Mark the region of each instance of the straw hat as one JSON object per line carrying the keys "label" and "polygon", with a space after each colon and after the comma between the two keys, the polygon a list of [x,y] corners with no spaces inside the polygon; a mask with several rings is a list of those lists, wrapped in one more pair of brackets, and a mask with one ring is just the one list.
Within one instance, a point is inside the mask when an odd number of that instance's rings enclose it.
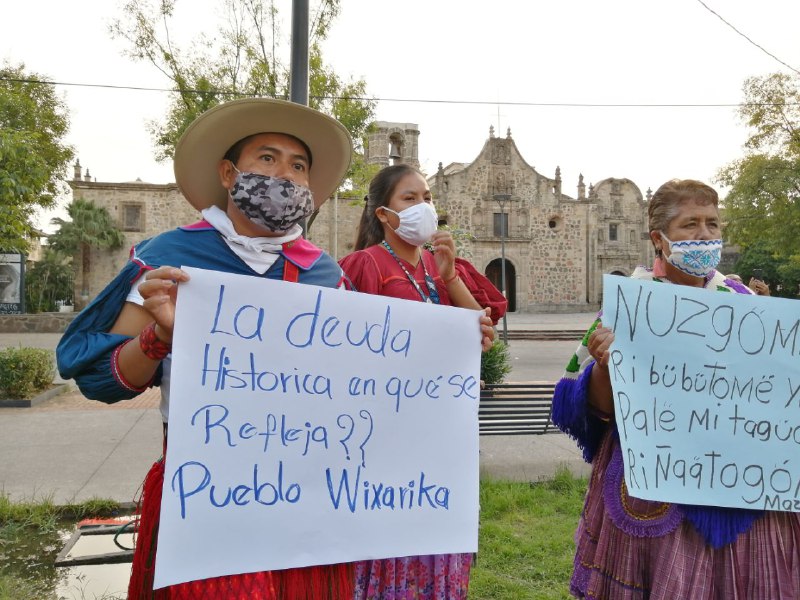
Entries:
{"label": "straw hat", "polygon": [[218,172],[218,164],[228,149],[240,139],[259,133],[285,133],[302,140],[311,151],[313,164],[309,172],[309,185],[318,207],[335,191],[350,165],[352,149],[351,137],[345,127],[333,118],[306,106],[286,101],[264,98],[236,100],[219,105],[203,113],[188,126],[176,146],[174,158],[174,171],[178,187],[191,205],[200,210],[216,205],[225,210],[229,193],[221,184]]}

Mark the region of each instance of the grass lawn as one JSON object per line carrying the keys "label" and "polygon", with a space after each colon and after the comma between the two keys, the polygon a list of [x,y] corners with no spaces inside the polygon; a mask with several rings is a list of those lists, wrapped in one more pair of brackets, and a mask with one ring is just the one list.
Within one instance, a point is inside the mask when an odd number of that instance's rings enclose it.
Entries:
{"label": "grass lawn", "polygon": [[[565,470],[557,473],[554,479],[533,484],[496,481],[482,481],[480,491],[481,515],[477,563],[472,570],[469,600],[531,600],[569,599],[568,586],[574,550],[573,536],[580,512],[587,483],[585,479],[577,479]],[[0,491],[0,600],[40,600],[53,596],[57,575],[52,563],[61,546],[58,531],[85,517],[114,514],[114,503],[100,501],[67,507],[57,507],[49,502],[30,504],[12,504]]]}
{"label": "grass lawn", "polygon": [[568,590],[574,551],[573,537],[583,503],[587,480],[574,478],[567,470],[558,472],[553,480],[536,483],[519,483],[482,481],[480,493],[481,513],[477,563],[471,572],[469,600],[525,600],[571,599]]}

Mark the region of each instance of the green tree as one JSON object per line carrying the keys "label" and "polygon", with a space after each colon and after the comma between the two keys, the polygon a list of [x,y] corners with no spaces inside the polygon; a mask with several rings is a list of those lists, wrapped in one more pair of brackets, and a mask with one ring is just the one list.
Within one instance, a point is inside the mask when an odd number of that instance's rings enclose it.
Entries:
{"label": "green tree", "polygon": [[[129,0],[122,8],[123,16],[112,23],[111,34],[131,44],[127,53],[131,58],[151,63],[172,82],[175,92],[166,118],[163,122],[155,121],[150,124],[156,148],[156,157],[163,160],[173,157],[175,145],[185,129],[199,114],[223,101],[239,97],[261,97],[288,98],[289,70],[280,58],[280,49],[289,45],[279,32],[278,11],[270,0],[225,0],[220,4],[226,16],[215,36],[202,35],[186,50],[174,44],[173,22],[177,0],[156,0],[154,5],[148,0]],[[320,47],[340,9],[340,0],[320,0],[312,19],[309,44],[309,102],[311,106],[335,117],[347,127],[360,150],[361,141],[374,114],[375,102],[366,98],[366,84],[363,79],[343,81],[324,61]]]}
{"label": "green tree", "polygon": [[5,63],[0,68],[0,249],[9,252],[28,252],[27,240],[33,233],[32,218],[37,208],[50,208],[55,204],[57,195],[66,190],[64,183],[67,167],[74,157],[73,149],[62,141],[70,126],[64,102],[58,97],[52,85],[39,82],[48,80],[39,74],[26,72],[23,65],[13,66]]}
{"label": "green tree", "polygon": [[58,226],[58,230],[49,238],[50,247],[55,251],[74,256],[80,253],[81,259],[81,295],[86,296],[89,292],[88,276],[91,268],[91,248],[110,249],[120,248],[125,242],[125,238],[106,209],[81,198],[76,198],[67,208],[69,220],[58,218],[52,219],[52,223]]}
{"label": "green tree", "polygon": [[734,267],[735,272],[740,275],[745,283],[749,282],[756,269],[761,269],[761,279],[770,285],[770,295],[775,296],[797,298],[800,284],[800,257],[794,256],[780,256],[770,249],[768,241],[762,240],[744,249]]}
{"label": "green tree", "polygon": [[27,311],[32,313],[56,311],[59,303],[73,304],[73,275],[70,257],[49,247],[44,250],[41,261],[34,263],[32,267],[26,271],[25,286]]}
{"label": "green tree", "polygon": [[744,85],[744,101],[739,110],[740,115],[750,128],[750,136],[745,144],[746,156],[724,167],[718,175],[718,181],[731,189],[725,199],[726,238],[745,249],[763,242],[767,250],[778,258],[800,257],[800,237],[796,233],[800,218],[800,77],[783,74],[773,74],[768,76],[749,78]]}

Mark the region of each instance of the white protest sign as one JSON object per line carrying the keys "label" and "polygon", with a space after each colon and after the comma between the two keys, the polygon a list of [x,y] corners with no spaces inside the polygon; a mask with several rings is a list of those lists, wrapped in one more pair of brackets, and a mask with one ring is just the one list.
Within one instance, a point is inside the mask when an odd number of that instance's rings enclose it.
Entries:
{"label": "white protest sign", "polygon": [[623,453],[626,486],[633,497],[691,504],[800,512],[800,346],[800,301],[721,292],[604,275],[603,324],[616,332],[609,365],[614,393],[615,418]]}
{"label": "white protest sign", "polygon": [[476,551],[478,526],[478,413],[480,349],[479,312],[338,290],[186,268],[192,279],[179,288],[172,361],[168,447],[154,587],[223,575],[387,557]]}

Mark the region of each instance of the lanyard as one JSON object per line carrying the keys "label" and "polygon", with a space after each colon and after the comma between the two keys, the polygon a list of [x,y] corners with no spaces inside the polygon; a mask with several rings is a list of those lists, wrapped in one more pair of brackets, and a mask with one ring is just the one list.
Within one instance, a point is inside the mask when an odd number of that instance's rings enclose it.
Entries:
{"label": "lanyard", "polygon": [[434,281],[428,272],[424,262],[424,257],[420,252],[420,261],[422,265],[424,273],[424,277],[429,294],[427,297],[414,277],[409,272],[399,257],[395,253],[389,244],[384,240],[382,244],[399,265],[411,283],[419,294],[423,302],[429,303],[440,304],[440,297]]}

